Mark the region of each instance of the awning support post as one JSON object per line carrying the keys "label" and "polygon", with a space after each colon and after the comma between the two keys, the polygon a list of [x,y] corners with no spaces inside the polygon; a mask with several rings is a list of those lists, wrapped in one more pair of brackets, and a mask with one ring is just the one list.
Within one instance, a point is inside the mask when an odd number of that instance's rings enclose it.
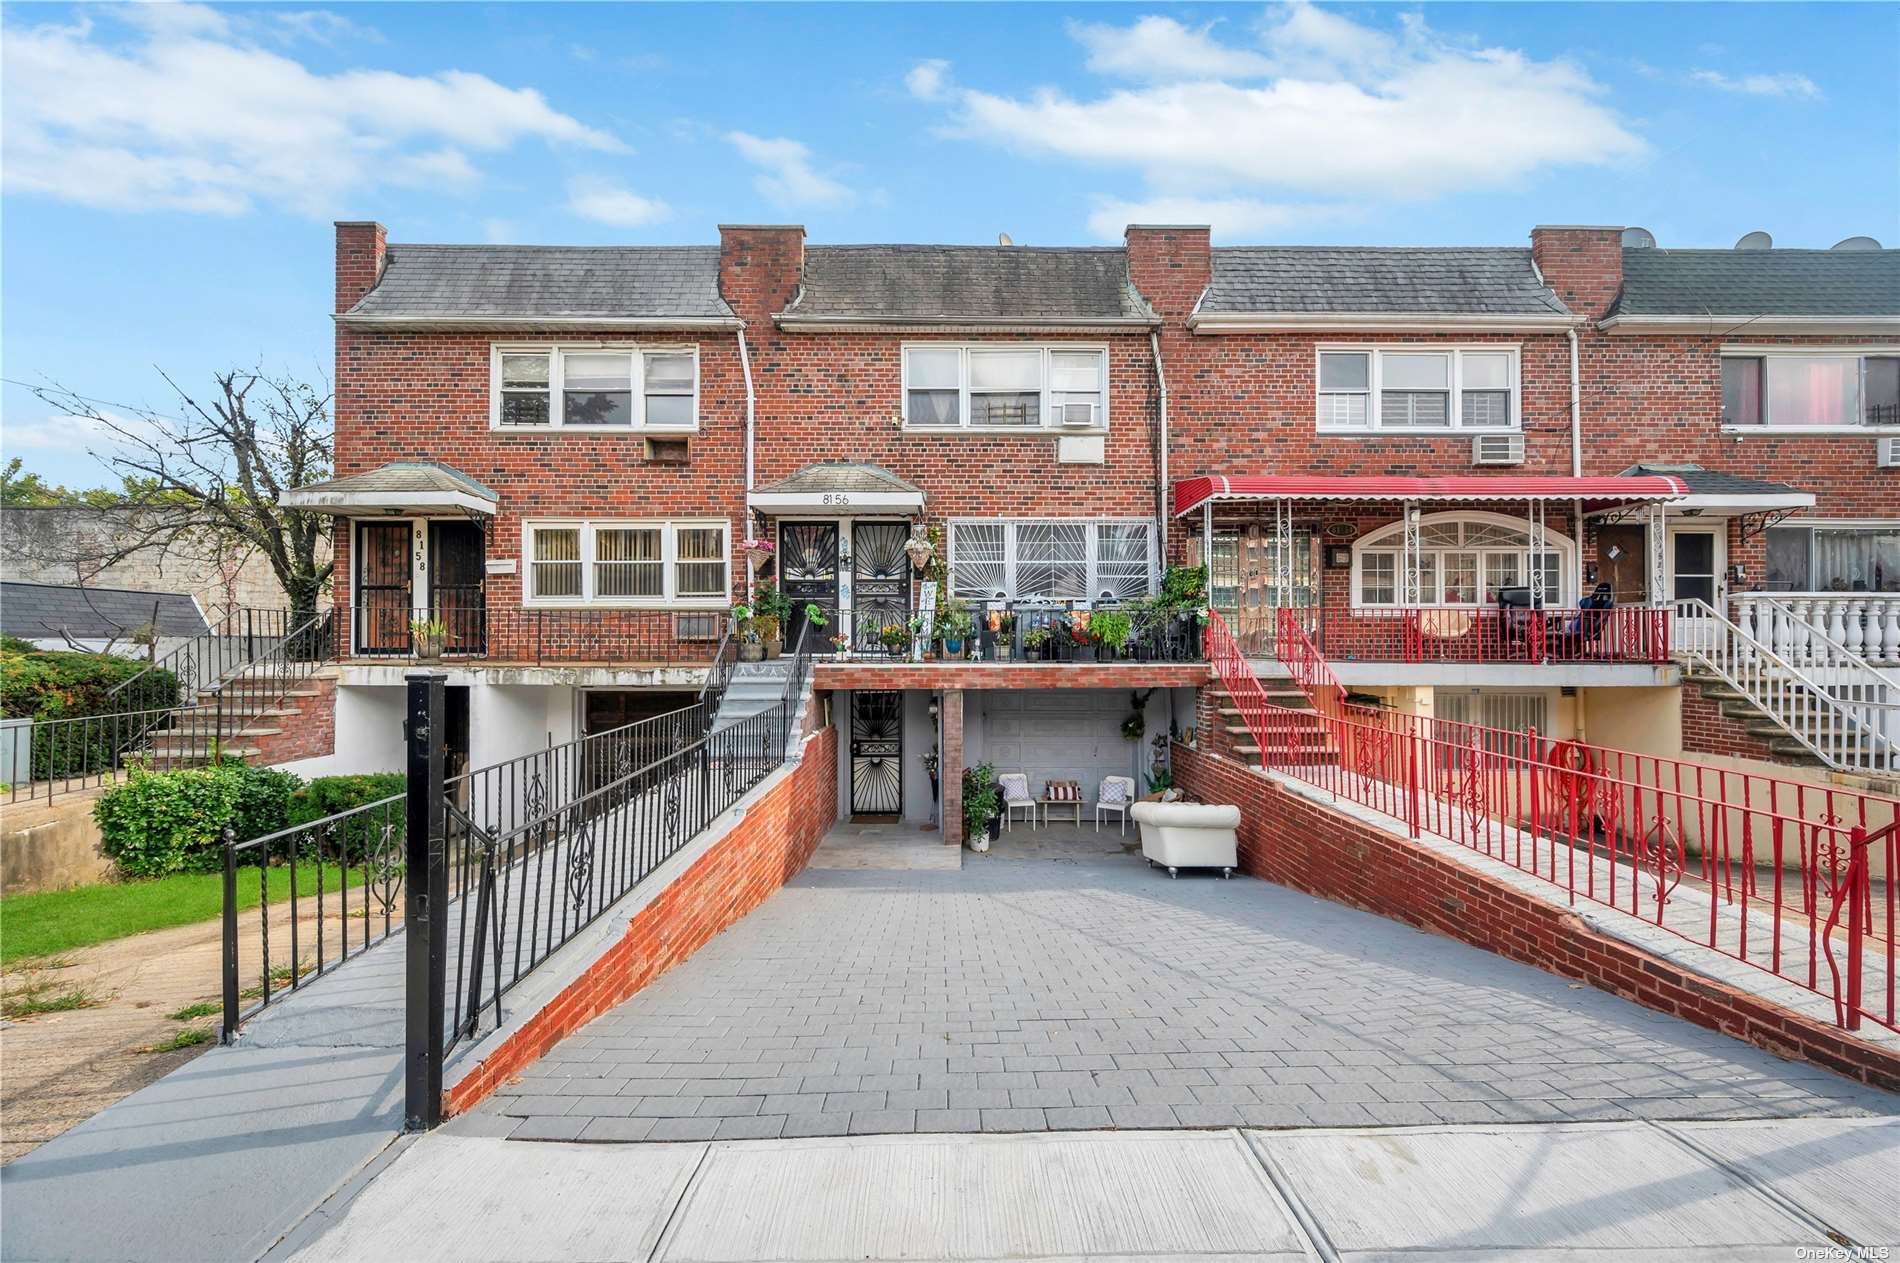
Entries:
{"label": "awning support post", "polygon": [[1667,553],[1665,511],[1659,501],[1649,504],[1647,536],[1649,597],[1651,605],[1661,609],[1668,603],[1667,570]]}
{"label": "awning support post", "polygon": [[1401,560],[1401,606],[1414,609],[1422,603],[1422,587],[1420,568],[1420,556],[1422,552],[1420,510],[1416,501],[1406,499],[1403,503],[1403,548]]}
{"label": "awning support post", "polygon": [[1211,599],[1213,579],[1212,502],[1211,496],[1202,506],[1202,543],[1203,563],[1207,593]]}
{"label": "awning support post", "polygon": [[1545,603],[1546,594],[1542,562],[1545,550],[1545,511],[1543,501],[1533,499],[1529,504],[1529,585],[1533,609],[1541,609]]}

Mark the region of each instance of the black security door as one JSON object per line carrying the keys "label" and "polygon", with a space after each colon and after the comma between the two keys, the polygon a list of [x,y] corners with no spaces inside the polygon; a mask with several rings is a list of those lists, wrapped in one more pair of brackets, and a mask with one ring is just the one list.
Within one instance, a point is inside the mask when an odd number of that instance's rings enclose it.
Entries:
{"label": "black security door", "polygon": [[411,652],[411,549],[412,529],[409,522],[361,522],[357,529],[357,603],[354,636],[358,653],[405,655]]}
{"label": "black security door", "polygon": [[822,610],[828,626],[814,629],[806,647],[809,653],[825,649],[824,638],[833,633],[838,604],[839,572],[839,532],[836,522],[784,522],[779,527],[779,588],[791,600],[792,612],[782,632],[788,653],[797,643],[800,629],[805,621],[805,605],[814,603]]}
{"label": "black security door", "polygon": [[857,691],[852,696],[851,733],[851,808],[854,818],[885,817],[895,820],[902,811],[902,692],[892,691]]}
{"label": "black security door", "polygon": [[446,647],[449,652],[476,654],[483,652],[485,627],[484,608],[484,541],[482,527],[470,522],[436,521],[430,527],[431,589],[434,616],[447,625]]}
{"label": "black security door", "polygon": [[854,645],[874,649],[878,629],[889,622],[903,623],[909,615],[910,593],[910,565],[904,549],[910,532],[903,522],[860,521],[854,524],[852,538],[854,624]]}

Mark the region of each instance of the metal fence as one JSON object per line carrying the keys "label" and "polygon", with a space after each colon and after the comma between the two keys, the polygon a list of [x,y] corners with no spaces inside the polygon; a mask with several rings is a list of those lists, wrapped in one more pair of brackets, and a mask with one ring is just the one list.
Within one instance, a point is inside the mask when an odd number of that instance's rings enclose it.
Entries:
{"label": "metal fence", "polygon": [[1233,636],[1248,657],[1275,657],[1289,619],[1331,659],[1381,662],[1487,664],[1663,664],[1669,660],[1672,611],[1664,607],[1622,606],[1605,609],[1562,607],[1516,608],[1493,605],[1464,607],[1257,607],[1220,611]]}
{"label": "metal fence", "polygon": [[[1001,602],[972,609],[974,628],[953,652],[940,637],[932,641],[932,651],[943,658],[1003,662],[1188,662],[1200,660],[1200,639],[1193,614],[1103,605],[1087,611],[1072,611],[1064,602]],[[913,644],[910,614],[885,610],[854,610],[850,637],[835,646],[838,656],[871,660],[908,658]]]}

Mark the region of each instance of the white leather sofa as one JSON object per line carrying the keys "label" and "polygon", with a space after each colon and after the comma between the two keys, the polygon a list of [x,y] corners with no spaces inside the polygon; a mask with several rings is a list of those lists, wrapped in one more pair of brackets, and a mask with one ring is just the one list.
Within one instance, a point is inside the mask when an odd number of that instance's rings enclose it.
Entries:
{"label": "white leather sofa", "polygon": [[1220,867],[1223,879],[1231,876],[1237,864],[1237,829],[1241,816],[1237,806],[1143,801],[1135,803],[1131,812],[1139,827],[1143,854],[1151,866],[1167,867],[1170,877],[1177,877],[1179,869],[1186,867]]}

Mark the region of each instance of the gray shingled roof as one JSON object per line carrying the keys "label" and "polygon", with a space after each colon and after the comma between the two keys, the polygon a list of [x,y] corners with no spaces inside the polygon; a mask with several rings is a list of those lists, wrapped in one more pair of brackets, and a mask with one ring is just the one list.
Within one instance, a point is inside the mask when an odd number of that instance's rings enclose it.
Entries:
{"label": "gray shingled roof", "polygon": [[207,632],[208,624],[192,598],[188,594],[5,581],[0,583],[0,632],[28,640],[43,640],[59,636],[62,631],[78,640],[125,639],[132,630],[153,623],[155,605],[159,635],[184,638]]}
{"label": "gray shingled roof", "polygon": [[1649,463],[1634,465],[1623,471],[1621,476],[1667,475],[1680,479],[1689,494],[1712,495],[1775,495],[1802,494],[1800,489],[1789,484],[1746,477],[1693,464],[1674,464]]}
{"label": "gray shingled roof", "polygon": [[394,461],[371,470],[289,489],[282,499],[294,507],[310,496],[375,493],[396,493],[409,494],[451,492],[472,495],[498,504],[499,494],[465,473],[445,464],[428,461]]}
{"label": "gray shingled roof", "polygon": [[1536,277],[1528,248],[1318,247],[1261,246],[1217,248],[1212,253],[1212,281],[1198,311],[1207,314],[1334,314],[1341,313],[1551,317],[1569,315],[1561,300]]}
{"label": "gray shingled roof", "polygon": [[1158,319],[1129,282],[1124,249],[910,245],[808,246],[800,293],[779,319],[788,323],[834,321],[869,323],[989,323],[1027,325],[1118,323],[1150,325]]}
{"label": "gray shingled roof", "polygon": [[1631,248],[1623,250],[1624,289],[1611,313],[1616,316],[1900,316],[1900,250],[1858,251],[1783,249],[1756,250]]}
{"label": "gray shingled roof", "polygon": [[715,246],[576,247],[390,244],[382,280],[347,313],[352,318],[384,319],[531,320],[631,319],[734,320],[734,314],[718,293],[719,248]]}
{"label": "gray shingled roof", "polygon": [[883,467],[874,464],[828,461],[808,465],[786,477],[758,488],[755,494],[781,494],[839,492],[922,494],[920,490]]}

